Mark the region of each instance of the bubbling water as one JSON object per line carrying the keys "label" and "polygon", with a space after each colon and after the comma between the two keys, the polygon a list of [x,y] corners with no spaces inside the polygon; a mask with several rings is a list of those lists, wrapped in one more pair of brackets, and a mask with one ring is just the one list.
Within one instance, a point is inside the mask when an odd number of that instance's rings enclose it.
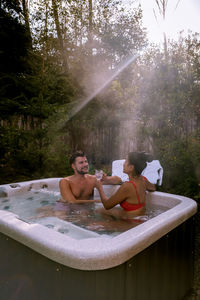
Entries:
{"label": "bubbling water", "polygon": [[[96,234],[100,235],[105,234],[111,237],[115,236],[125,231],[137,226],[162,213],[169,209],[165,207],[149,204],[147,206],[145,214],[133,218],[128,220],[117,218],[112,215],[102,213],[102,203],[74,204],[57,202],[60,195],[59,191],[51,191],[43,189],[41,190],[36,190],[32,189],[31,191],[14,195],[8,198],[2,198],[0,202],[0,209],[9,211],[16,214],[24,221],[30,223],[37,223],[67,235],[69,234],[69,222],[74,225],[82,229],[82,233],[78,233],[79,239],[84,238],[84,230],[88,230],[91,231],[91,237],[96,237]],[[77,234],[77,230],[73,229],[73,234]]]}

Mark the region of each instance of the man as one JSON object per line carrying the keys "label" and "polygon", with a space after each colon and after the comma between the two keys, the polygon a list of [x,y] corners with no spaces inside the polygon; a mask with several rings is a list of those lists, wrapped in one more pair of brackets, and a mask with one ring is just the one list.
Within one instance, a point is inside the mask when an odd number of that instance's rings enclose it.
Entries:
{"label": "man", "polygon": [[[95,176],[88,174],[89,169],[89,165],[85,153],[82,151],[76,151],[70,158],[70,163],[75,173],[71,176],[66,177],[60,180],[59,184],[61,196],[60,202],[78,203],[99,202],[99,200],[92,200],[93,191],[97,180]],[[121,180],[118,176],[107,176],[104,174],[102,181],[103,184],[120,184]]]}

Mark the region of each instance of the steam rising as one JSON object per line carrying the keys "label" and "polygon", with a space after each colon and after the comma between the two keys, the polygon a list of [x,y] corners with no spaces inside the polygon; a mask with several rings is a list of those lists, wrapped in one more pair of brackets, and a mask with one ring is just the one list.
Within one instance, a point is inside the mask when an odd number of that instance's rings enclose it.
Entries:
{"label": "steam rising", "polygon": [[106,87],[111,83],[113,79],[114,79],[127,67],[133,62],[140,56],[142,51],[139,51],[136,55],[132,55],[127,58],[121,63],[117,66],[117,67],[113,72],[110,77],[102,82],[100,86],[98,86],[94,92],[85,99],[78,105],[74,108],[73,107],[72,111],[67,120],[68,121],[72,118],[79,112],[91,101]]}

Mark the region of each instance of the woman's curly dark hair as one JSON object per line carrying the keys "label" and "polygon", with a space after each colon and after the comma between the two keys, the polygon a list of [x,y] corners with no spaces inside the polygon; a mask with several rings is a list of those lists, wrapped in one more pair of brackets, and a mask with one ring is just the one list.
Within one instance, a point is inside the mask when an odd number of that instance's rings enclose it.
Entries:
{"label": "woman's curly dark hair", "polygon": [[150,154],[143,152],[130,152],[128,155],[128,161],[130,165],[134,165],[135,171],[137,175],[141,175],[142,172],[147,165],[146,163],[152,161],[152,156]]}

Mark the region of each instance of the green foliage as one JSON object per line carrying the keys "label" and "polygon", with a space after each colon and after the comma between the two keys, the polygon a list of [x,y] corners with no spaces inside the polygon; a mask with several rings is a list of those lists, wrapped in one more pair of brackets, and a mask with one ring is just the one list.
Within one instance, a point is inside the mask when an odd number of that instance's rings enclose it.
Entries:
{"label": "green foliage", "polygon": [[22,72],[27,69],[26,62],[26,57],[31,45],[25,26],[21,24],[15,13],[15,17],[11,16],[13,15],[9,13],[6,10],[0,9],[0,41],[1,45],[0,58],[0,62],[1,68],[0,73],[13,73],[18,74]]}
{"label": "green foliage", "polygon": [[[192,39],[189,35],[188,39],[180,39],[178,43],[171,44],[168,50],[168,58],[166,59],[164,54],[160,51],[151,52],[151,61],[152,67],[151,72],[145,72],[144,66],[142,84],[146,81],[147,85],[141,85],[139,98],[143,100],[140,105],[140,131],[143,137],[151,137],[151,146],[156,157],[159,158],[164,168],[164,178],[162,190],[199,199],[199,187],[200,177],[198,164],[200,164],[199,155],[200,144],[199,135],[200,131],[198,119],[200,114],[199,105],[196,100],[196,96],[199,92],[200,84],[196,79],[196,75],[199,71],[199,63],[196,59],[196,54],[199,53],[199,43],[195,34]],[[148,62],[149,57],[147,53]]]}
{"label": "green foliage", "polygon": [[[20,2],[2,0],[0,12],[0,115],[1,119],[0,136],[1,140],[0,157],[0,179],[2,183],[45,177],[60,177],[73,174],[67,158],[74,149],[82,149],[86,151],[91,165],[91,173],[98,167],[104,168],[109,173],[112,160],[118,158],[120,142],[131,145],[132,140],[137,141],[135,148],[144,149],[149,148],[164,167],[163,191],[184,195],[198,199],[200,195],[200,130],[199,126],[200,106],[199,102],[200,84],[199,79],[200,71],[199,50],[200,44],[198,34],[182,38],[177,42],[168,42],[168,50],[151,45],[146,53],[133,62],[108,85],[97,94],[95,93],[110,77],[118,64],[122,64],[127,55],[134,54],[147,45],[146,32],[142,26],[142,12],[140,8],[134,8],[127,12],[118,0],[96,0],[91,8],[88,1],[57,1],[58,20],[56,19],[51,0],[31,1],[30,18],[31,36],[26,23],[30,20],[25,16]],[[127,130],[121,141],[119,136],[120,124],[126,121],[136,125]],[[78,109],[88,98],[88,102],[82,109]],[[79,112],[71,118],[73,110]],[[139,134],[134,136],[137,129]]]}

